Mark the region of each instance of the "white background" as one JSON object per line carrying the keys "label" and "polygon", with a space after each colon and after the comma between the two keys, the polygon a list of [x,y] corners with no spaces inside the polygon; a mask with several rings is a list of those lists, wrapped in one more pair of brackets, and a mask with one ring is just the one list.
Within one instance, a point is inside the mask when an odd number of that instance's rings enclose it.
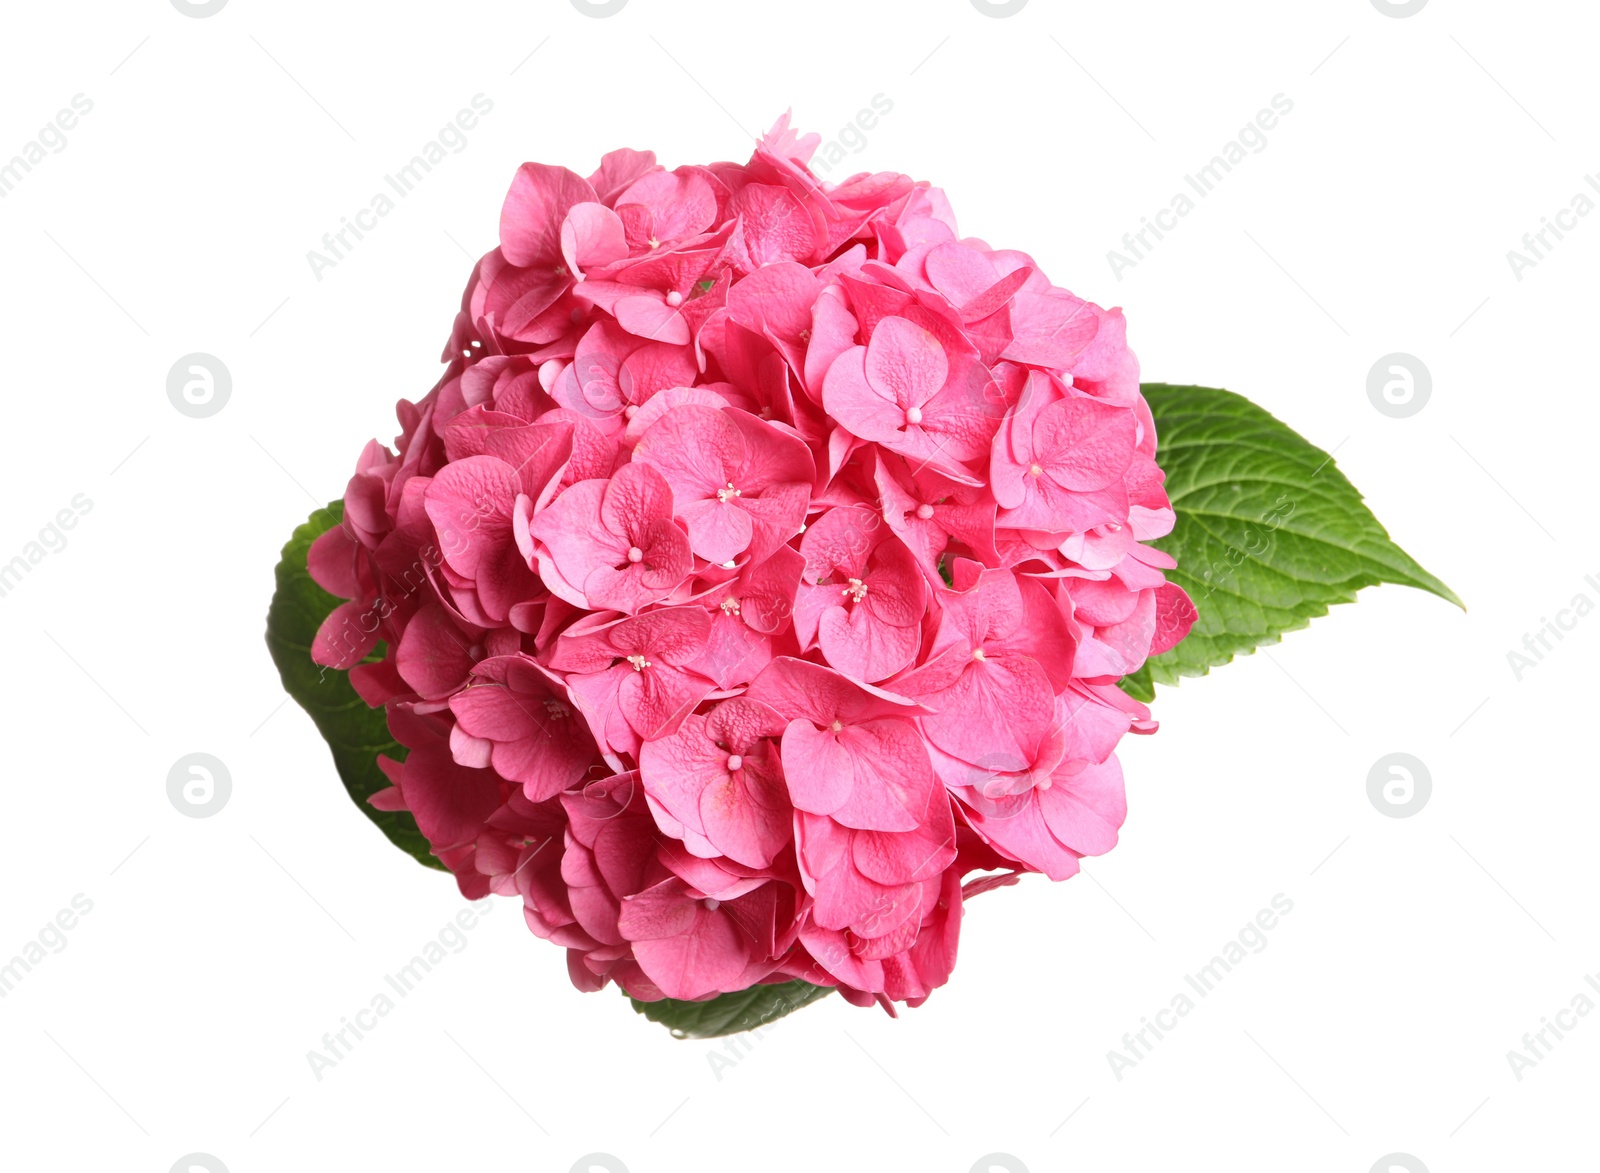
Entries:
{"label": "white background", "polygon": [[[235,0],[207,20],[181,16],[167,0],[7,5],[0,93],[0,161],[82,92],[95,108],[0,204],[7,398],[1,563],[81,493],[93,510],[1,603],[7,730],[0,961],[82,893],[94,908],[0,1004],[0,1166],[33,1170],[168,1170],[183,1153],[211,1153],[229,1170],[567,1169],[594,1151],[632,1172],[835,1169],[965,1173],[990,1152],[997,1168],[1295,1170],[1364,1173],[1390,1152],[1442,1171],[1591,1167],[1600,1015],[1589,1017],[1517,1081],[1505,1056],[1600,972],[1594,877],[1597,616],[1586,618],[1519,682],[1506,655],[1600,574],[1592,501],[1596,215],[1516,280],[1505,256],[1598,173],[1592,7],[1439,1],[1403,20],[1369,2],[1094,5],[1036,1],[1000,20],[961,0],[753,4],[644,0],[597,20],[561,0],[389,4]],[[896,169],[945,186],[966,233],[1032,252],[1059,285],[1125,311],[1146,378],[1232,387],[1330,450],[1398,541],[1467,600],[1466,615],[1424,593],[1383,586],[1277,646],[1158,697],[1159,736],[1124,743],[1131,812],[1119,848],[1061,886],[1036,877],[970,905],[954,980],[898,1021],[830,999],[782,1022],[717,1071],[721,1043],[675,1041],[612,991],[583,996],[507,902],[342,1062],[317,1081],[305,1059],[463,906],[450,881],[396,853],[348,802],[309,719],[284,699],[261,637],[278,548],[313,506],[340,495],[363,441],[394,436],[393,401],[427,391],[473,256],[492,246],[503,190],[524,159],[590,169],[607,148],[651,147],[667,165],[748,157],[752,137],[784,110],[830,139],[880,92],[894,104],[846,170]],[[481,91],[495,110],[346,260],[314,279],[307,254]],[[1142,262],[1116,280],[1105,256],[1280,92],[1294,112]],[[1268,939],[1138,1065],[1115,1078],[1106,1055],[1280,892],[1295,904]],[[167,402],[167,369],[193,350],[218,355],[233,373],[232,399],[211,419],[188,419]],[[1380,415],[1365,394],[1368,368],[1393,350],[1418,355],[1433,373],[1432,401],[1408,420]],[[191,751],[226,762],[234,793],[214,818],[186,819],[167,801],[167,769]],[[1368,768],[1394,750],[1426,762],[1434,793],[1418,816],[1388,819],[1366,797]]]}

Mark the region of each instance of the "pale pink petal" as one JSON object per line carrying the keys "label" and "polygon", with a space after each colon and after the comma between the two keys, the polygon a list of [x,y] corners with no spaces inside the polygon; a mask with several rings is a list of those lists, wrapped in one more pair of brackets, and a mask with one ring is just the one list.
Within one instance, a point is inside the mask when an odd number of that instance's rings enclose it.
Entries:
{"label": "pale pink petal", "polygon": [[595,192],[583,178],[564,168],[526,162],[517,172],[502,209],[500,228],[501,247],[508,262],[519,267],[542,265],[553,267],[561,262],[561,225],[570,208],[582,203],[596,201]]}
{"label": "pale pink petal", "polygon": [[628,248],[622,222],[613,211],[599,203],[577,203],[567,213],[561,225],[560,238],[563,258],[574,276],[581,279],[587,269],[602,267],[627,256]]}

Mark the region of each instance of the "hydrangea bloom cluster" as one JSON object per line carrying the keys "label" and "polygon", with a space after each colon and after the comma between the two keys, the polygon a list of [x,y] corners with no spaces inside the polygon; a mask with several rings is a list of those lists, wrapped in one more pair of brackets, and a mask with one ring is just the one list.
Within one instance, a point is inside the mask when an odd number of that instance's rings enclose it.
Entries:
{"label": "hydrangea bloom cluster", "polygon": [[1123,318],[1052,285],[1029,256],[961,237],[942,191],[891,172],[820,182],[806,165],[819,140],[790,131],[786,115],[746,162],[664,169],[649,152],[614,151],[588,179],[560,167],[524,164],[503,204],[498,247],[476,264],[445,351],[446,373],[421,402],[400,402],[398,452],[370,443],[345,494],[343,522],[315,542],[308,565],[317,582],[345,600],[320,629],[313,658],[343,670],[409,752],[374,805],[409,811],[467,896],[518,896],[532,931],[566,949],[572,982],[589,991],[614,981],[637,999],[695,999],[796,978],[837,988],[856,1005],[919,1003],[952,972],[964,900],[1034,871],[1060,881],[1115,843],[1126,809],[1116,742],[1155,725],[1115,682],[1186,635],[1195,611],[1149,542],[1174,524]]}

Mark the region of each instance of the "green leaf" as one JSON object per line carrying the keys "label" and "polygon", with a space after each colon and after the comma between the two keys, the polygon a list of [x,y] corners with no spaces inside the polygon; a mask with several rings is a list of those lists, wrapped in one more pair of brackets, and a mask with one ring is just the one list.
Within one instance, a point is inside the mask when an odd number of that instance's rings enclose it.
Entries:
{"label": "green leaf", "polygon": [[1199,613],[1189,637],[1120,682],[1128,693],[1148,702],[1155,684],[1174,684],[1183,676],[1195,676],[1304,626],[1336,604],[1354,601],[1360,589],[1385,582],[1416,587],[1461,606],[1456,595],[1396,545],[1328,455],[1244,397],[1215,388],[1147,384],[1142,388],[1154,415],[1159,441],[1157,455],[1178,520],[1171,534],[1152,543],[1179,561],[1169,577],[1188,591]]}
{"label": "green leaf", "polygon": [[[359,809],[397,846],[430,867],[444,870],[409,812],[377,811],[366,800],[374,793],[391,785],[376,763],[380,753],[402,761],[407,751],[390,736],[384,711],[369,708],[352,687],[346,672],[324,668],[312,661],[309,650],[320,623],[341,601],[318,586],[307,573],[307,554],[314,539],[340,522],[344,503],[336,502],[314,512],[285,545],[276,572],[276,589],[268,612],[266,640],[286,691],[309,714],[330,749],[343,785]],[[382,656],[381,645],[371,658]]]}
{"label": "green leaf", "polygon": [[675,1037],[699,1039],[719,1037],[756,1029],[830,994],[831,988],[795,980],[776,984],[757,985],[735,993],[724,994],[705,1001],[687,1001],[668,999],[652,1002],[630,999],[635,1010],[650,1020],[668,1026]]}

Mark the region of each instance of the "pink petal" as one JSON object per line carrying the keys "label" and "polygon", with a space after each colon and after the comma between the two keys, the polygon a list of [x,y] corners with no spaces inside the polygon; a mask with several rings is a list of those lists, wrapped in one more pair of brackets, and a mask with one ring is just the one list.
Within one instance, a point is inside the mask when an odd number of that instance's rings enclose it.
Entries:
{"label": "pink petal", "polygon": [[[921,826],[937,787],[922,739],[912,723],[897,717],[858,724],[837,735],[848,754],[853,769],[853,785],[846,801],[830,813],[835,820],[850,827],[884,831],[909,831]],[[787,761],[788,735],[783,741]]]}
{"label": "pink petal", "polygon": [[919,629],[914,626],[893,626],[877,618],[865,607],[858,605],[850,610],[840,606],[832,606],[820,616],[817,639],[829,663],[851,677],[868,682],[881,681],[910,665],[919,644]]}
{"label": "pink petal", "polygon": [[1088,766],[1073,774],[1056,773],[1048,788],[1039,791],[1038,802],[1045,823],[1057,840],[1083,855],[1101,855],[1116,845],[1120,828],[1126,817],[1127,809],[1122,772],[1115,756],[1101,764]]}
{"label": "pink petal", "polygon": [[499,548],[512,542],[511,524],[512,508],[521,486],[512,467],[492,456],[477,456],[449,463],[433,478],[425,493],[425,509],[435,528],[446,563],[462,575],[474,578],[483,560],[493,557]]}
{"label": "pink petal", "polygon": [[743,268],[749,271],[759,270],[763,265],[809,260],[817,252],[818,232],[805,206],[786,188],[757,183],[744,186],[730,203],[728,211],[739,218],[730,245]]}
{"label": "pink petal", "polygon": [[425,699],[445,698],[465,684],[475,661],[471,653],[476,638],[463,632],[439,605],[431,603],[422,608],[408,623],[396,652],[397,667],[403,679]]}
{"label": "pink petal", "polygon": [[687,321],[678,309],[669,305],[658,295],[636,295],[620,299],[614,307],[618,323],[634,335],[653,341],[681,345],[689,344],[692,336]]}
{"label": "pink petal", "polygon": [[1011,361],[1058,369],[1069,369],[1075,356],[1087,347],[1099,328],[1097,318],[1088,303],[1064,293],[1038,293],[1019,291],[1012,300],[1010,308],[1013,338],[1001,356]]}
{"label": "pink petal", "polygon": [[322,621],[314,638],[310,654],[315,663],[341,670],[347,670],[358,664],[373,650],[380,638],[381,619],[375,605],[352,600],[338,606]]}
{"label": "pink petal", "polygon": [[646,742],[671,733],[682,719],[712,690],[712,682],[696,674],[661,663],[653,663],[650,667],[624,675],[618,690],[618,707],[629,723]]}
{"label": "pink petal", "polygon": [[362,548],[342,526],[336,526],[322,534],[312,542],[307,558],[307,568],[313,580],[325,590],[341,598],[354,599],[362,592],[357,560]]}
{"label": "pink petal", "polygon": [[567,169],[527,162],[517,172],[503,206],[500,224],[501,247],[507,261],[516,266],[557,265],[562,259],[560,232],[563,219],[574,205],[596,201],[595,193],[586,181]]}
{"label": "pink petal", "polygon": [[809,721],[798,719],[790,722],[782,738],[783,754],[790,798],[797,809],[818,815],[831,815],[848,801],[856,784],[855,765],[850,750],[832,730],[818,728]]}
{"label": "pink petal", "polygon": [[650,210],[655,236],[661,243],[686,239],[708,230],[716,214],[716,196],[708,181],[696,171],[681,168],[678,172],[656,171],[645,174],[617,197],[616,206],[620,212],[627,204],[641,204]]}
{"label": "pink petal", "polygon": [[822,387],[823,408],[850,433],[865,440],[883,442],[897,438],[904,426],[906,418],[904,406],[896,402],[890,393],[876,389],[868,381],[865,368],[867,347],[855,347],[842,352],[828,368]]}
{"label": "pink petal", "polygon": [[[682,894],[682,880],[669,880],[625,902],[618,923],[625,935],[634,936],[633,952],[643,970],[668,998],[697,999],[721,991],[736,982],[749,960],[743,937],[728,916],[716,914]],[[690,910],[687,916],[669,911],[667,907],[674,900]],[[678,931],[669,935],[668,928],[678,927]]]}
{"label": "pink petal", "polygon": [[586,269],[602,267],[627,257],[628,249],[622,222],[613,211],[599,203],[577,203],[567,212],[560,229],[561,252],[567,266],[576,278],[581,279]]}
{"label": "pink petal", "polygon": [[742,280],[735,283],[729,293],[728,312],[731,319],[751,330],[774,339],[798,340],[813,327],[813,307],[817,305],[821,284],[807,267],[790,261],[780,261],[758,269]]}
{"label": "pink petal", "polygon": [[949,365],[943,348],[932,334],[903,317],[888,317],[878,323],[868,347],[864,366],[867,382],[879,393],[891,398],[902,408],[919,408],[937,393],[944,385],[949,373]]}
{"label": "pink petal", "polygon": [[610,206],[616,196],[641,177],[657,168],[654,152],[622,148],[606,153],[602,158],[600,166],[588,180],[602,202]]}
{"label": "pink petal", "polygon": [[1186,637],[1198,617],[1196,607],[1183,589],[1175,584],[1167,583],[1157,589],[1156,631],[1149,650],[1149,655],[1158,655],[1170,649]]}
{"label": "pink petal", "polygon": [[1083,396],[1075,396],[1052,405],[1041,412],[1032,432],[1035,457],[1049,477],[1063,488],[1081,492],[1102,489],[1122,474],[1132,459],[1136,440],[1136,423],[1133,412]]}

